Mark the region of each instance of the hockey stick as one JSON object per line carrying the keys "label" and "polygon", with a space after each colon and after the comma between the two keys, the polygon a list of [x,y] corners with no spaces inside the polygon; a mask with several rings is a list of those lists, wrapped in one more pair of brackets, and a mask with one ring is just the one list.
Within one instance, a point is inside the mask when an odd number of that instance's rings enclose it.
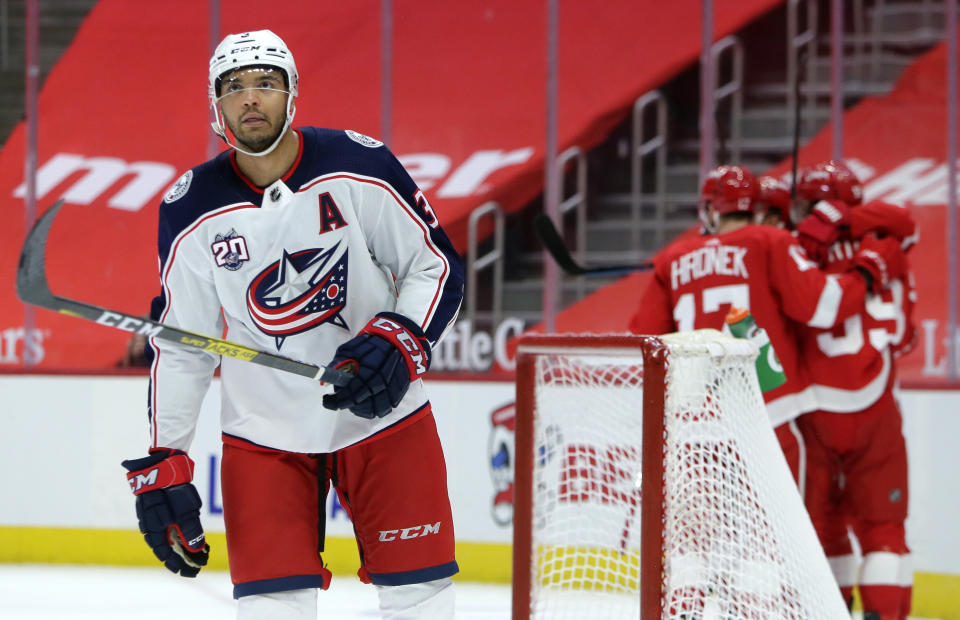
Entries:
{"label": "hockey stick", "polygon": [[254,349],[218,338],[202,335],[168,326],[152,320],[53,295],[47,281],[45,263],[45,249],[52,222],[63,204],[62,198],[38,219],[24,243],[19,261],[16,280],[17,296],[26,303],[68,315],[93,321],[99,324],[203,350],[215,354],[253,363],[339,386],[345,385],[350,380],[350,374],[340,370],[297,361],[286,357]]}
{"label": "hockey stick", "polygon": [[563,271],[570,275],[597,276],[608,276],[621,275],[638,271],[645,271],[653,268],[653,263],[647,262],[630,265],[618,265],[606,267],[586,267],[576,262],[571,255],[559,233],[547,215],[540,213],[535,216],[533,222],[536,234],[545,248]]}
{"label": "hockey stick", "polygon": [[791,196],[791,204],[795,203],[797,198],[798,170],[798,163],[800,136],[800,127],[802,118],[801,113],[802,103],[800,97],[801,93],[800,84],[800,76],[806,65],[806,54],[804,50],[798,53],[796,76],[795,74],[793,88],[795,106],[794,111],[792,143],[791,184],[790,194]]}

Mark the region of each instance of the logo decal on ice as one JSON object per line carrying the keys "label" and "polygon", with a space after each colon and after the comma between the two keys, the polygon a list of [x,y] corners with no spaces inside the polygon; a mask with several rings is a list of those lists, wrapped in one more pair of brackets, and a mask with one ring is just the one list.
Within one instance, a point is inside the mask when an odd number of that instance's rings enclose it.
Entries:
{"label": "logo decal on ice", "polygon": [[281,258],[267,267],[255,277],[248,288],[247,297],[248,311],[254,323],[260,331],[275,338],[278,351],[287,336],[304,332],[324,323],[331,323],[350,330],[341,314],[346,305],[348,257],[347,249],[335,259],[340,243],[328,249],[316,248],[289,253],[284,249]]}
{"label": "logo decal on ice", "polygon": [[514,495],[514,458],[515,404],[511,402],[491,412],[491,430],[488,441],[488,451],[490,472],[495,492],[492,502],[491,515],[497,525],[508,526],[512,523]]}
{"label": "logo decal on ice", "polygon": [[187,193],[188,190],[192,181],[193,174],[192,170],[188,170],[172,185],[164,196],[163,201],[168,204],[177,200]]}
{"label": "logo decal on ice", "polygon": [[351,130],[345,130],[345,132],[350,139],[364,146],[371,148],[376,148],[382,146],[383,142],[377,140],[370,137]]}

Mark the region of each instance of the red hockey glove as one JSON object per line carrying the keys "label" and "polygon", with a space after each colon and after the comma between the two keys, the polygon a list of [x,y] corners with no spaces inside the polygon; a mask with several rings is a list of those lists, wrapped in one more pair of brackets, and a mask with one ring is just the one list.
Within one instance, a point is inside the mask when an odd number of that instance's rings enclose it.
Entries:
{"label": "red hockey glove", "polygon": [[909,249],[917,240],[918,231],[916,223],[907,207],[879,201],[871,202],[850,210],[849,219],[850,234],[853,239],[859,239],[871,232],[883,236],[892,236],[900,240],[904,250]]}
{"label": "red hockey glove", "polygon": [[430,345],[419,326],[400,314],[389,312],[383,312],[376,315],[361,331],[357,336],[338,347],[331,364],[335,368],[347,370],[355,368],[353,377],[345,386],[336,387],[333,393],[323,396],[323,406],[330,409],[348,409],[356,415],[368,419],[385,416],[398,405],[407,391],[411,382],[425,374],[430,365]]}
{"label": "red hockey glove", "polygon": [[858,251],[854,257],[854,266],[866,276],[868,288],[873,292],[878,292],[887,286],[890,281],[903,276],[907,269],[907,265],[904,253],[898,241],[890,236],[882,239],[869,235],[861,239]]}
{"label": "red hockey glove", "polygon": [[820,201],[814,205],[809,215],[797,225],[798,241],[810,257],[822,266],[826,265],[830,246],[840,237],[841,229],[849,224],[849,208],[840,201]]}
{"label": "red hockey glove", "polygon": [[136,498],[136,512],[140,529],[148,545],[169,570],[185,577],[195,577],[203,565],[207,564],[209,549],[200,521],[200,509],[202,505],[198,492],[192,483],[194,464],[184,451],[159,447],[150,451],[150,455],[143,458],[123,461],[122,465],[128,470],[127,479]]}

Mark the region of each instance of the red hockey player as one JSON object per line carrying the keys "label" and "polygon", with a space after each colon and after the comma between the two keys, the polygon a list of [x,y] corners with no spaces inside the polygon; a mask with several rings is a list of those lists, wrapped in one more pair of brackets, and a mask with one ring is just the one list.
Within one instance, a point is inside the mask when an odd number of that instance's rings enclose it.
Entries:
{"label": "red hockey player", "polygon": [[[833,329],[805,328],[803,355],[820,409],[798,420],[808,448],[806,505],[845,598],[850,605],[858,570],[848,533],[848,524],[852,528],[864,555],[858,584],[867,620],[899,620],[908,617],[912,580],[904,529],[908,501],[906,448],[901,429],[901,415],[893,393],[895,378],[893,358],[912,347],[916,333],[909,318],[916,295],[908,271],[868,297],[864,310],[849,317]],[[861,203],[862,191],[856,176],[841,162],[830,161],[802,171],[798,183],[796,216],[809,212],[796,228],[800,244],[829,272],[840,273],[849,269],[863,240],[877,234],[899,241],[905,250],[916,241],[916,227],[906,208],[882,202]]]}
{"label": "red hockey player", "polygon": [[630,331],[639,334],[659,334],[703,328],[723,329],[726,314],[731,307],[749,309],[759,327],[765,329],[786,376],[786,383],[764,394],[768,412],[796,480],[800,462],[799,435],[793,420],[802,413],[815,409],[806,372],[799,363],[798,324],[829,328],[862,311],[867,287],[879,287],[902,274],[903,254],[894,240],[865,239],[847,274],[828,276],[816,267],[790,232],[772,227],[753,225],[756,182],[752,174],[744,167],[720,166],[707,177],[702,190],[702,220],[711,234],[672,243],[655,258],[655,275],[630,323]]}
{"label": "red hockey player", "polygon": [[791,201],[790,188],[781,180],[771,176],[759,176],[757,180],[757,188],[754,201],[755,223],[783,228],[788,227],[790,220],[790,211]]}

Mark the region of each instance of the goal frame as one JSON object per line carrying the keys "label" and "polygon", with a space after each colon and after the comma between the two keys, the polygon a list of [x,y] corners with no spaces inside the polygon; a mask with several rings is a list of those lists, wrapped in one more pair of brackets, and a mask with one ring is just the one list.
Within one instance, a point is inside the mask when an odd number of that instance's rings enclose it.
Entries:
{"label": "goal frame", "polygon": [[663,453],[665,386],[667,347],[659,337],[649,336],[610,335],[525,335],[518,341],[516,376],[516,411],[514,484],[512,620],[528,620],[530,612],[532,577],[532,510],[534,455],[534,400],[537,355],[567,352],[572,348],[585,354],[593,352],[608,354],[613,350],[643,357],[643,372],[641,474],[644,481],[660,480],[660,485],[645,484],[640,501],[640,610],[642,618],[658,618],[661,612],[663,580],[662,534],[663,504],[663,458],[652,458]]}

